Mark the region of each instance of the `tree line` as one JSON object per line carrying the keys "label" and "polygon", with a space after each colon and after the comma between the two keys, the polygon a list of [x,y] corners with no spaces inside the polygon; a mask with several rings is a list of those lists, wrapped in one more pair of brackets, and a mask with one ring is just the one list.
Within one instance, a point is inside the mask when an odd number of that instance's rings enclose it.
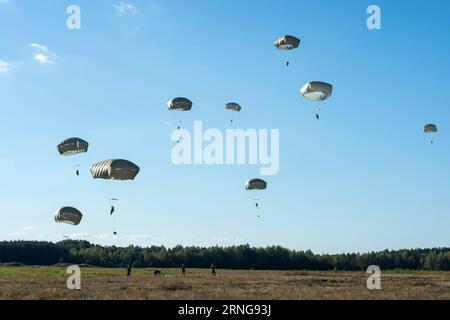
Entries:
{"label": "tree line", "polygon": [[399,250],[394,251],[386,250],[379,252],[343,254],[327,254],[317,255],[310,251],[300,251],[290,250],[277,245],[264,248],[257,248],[245,245],[226,247],[189,247],[177,246],[169,249],[163,246],[153,246],[144,248],[135,246],[124,247],[106,246],[95,245],[83,240],[67,240],[58,243],[35,241],[6,241],[0,242],[0,263],[19,263],[27,265],[52,265],[60,263],[85,264],[103,267],[125,267],[131,263],[133,267],[177,268],[184,264],[190,268],[208,268],[213,262],[217,268],[234,269],[279,270],[314,270],[365,271],[369,265],[377,265],[383,270],[403,269],[416,270],[450,271],[450,248],[417,249]]}

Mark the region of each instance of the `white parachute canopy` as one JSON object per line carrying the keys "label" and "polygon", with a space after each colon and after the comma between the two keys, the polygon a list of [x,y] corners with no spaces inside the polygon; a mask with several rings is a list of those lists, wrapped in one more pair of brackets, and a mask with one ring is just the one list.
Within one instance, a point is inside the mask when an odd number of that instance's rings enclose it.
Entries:
{"label": "white parachute canopy", "polygon": [[304,85],[300,90],[300,92],[305,99],[312,101],[321,101],[325,100],[331,96],[332,95],[333,87],[332,85],[324,82],[317,81],[313,81]]}

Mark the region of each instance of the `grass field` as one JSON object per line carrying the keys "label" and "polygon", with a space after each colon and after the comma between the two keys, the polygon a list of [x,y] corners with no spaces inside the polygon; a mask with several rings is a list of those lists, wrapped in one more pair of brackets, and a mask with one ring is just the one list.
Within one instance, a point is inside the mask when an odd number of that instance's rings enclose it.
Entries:
{"label": "grass field", "polygon": [[216,278],[210,277],[209,270],[189,269],[186,279],[181,277],[178,269],[163,269],[164,277],[153,276],[153,269],[134,269],[131,277],[126,277],[125,269],[111,269],[88,267],[81,267],[81,290],[67,290],[66,281],[69,276],[65,267],[0,267],[0,299],[149,299],[153,300],[166,299],[324,299],[450,299],[450,272],[382,272],[382,290],[367,290],[366,281],[369,275],[364,273],[350,272],[263,271],[243,271],[219,270]]}

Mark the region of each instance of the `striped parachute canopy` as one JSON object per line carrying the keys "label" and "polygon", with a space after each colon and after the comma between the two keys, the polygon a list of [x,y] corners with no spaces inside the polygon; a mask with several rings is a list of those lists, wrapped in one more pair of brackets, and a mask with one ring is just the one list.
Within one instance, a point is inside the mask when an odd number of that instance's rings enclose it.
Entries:
{"label": "striped parachute canopy", "polygon": [[122,180],[134,180],[140,170],[138,166],[128,160],[118,159],[112,160],[107,160],[99,162],[93,165],[90,169],[92,175],[94,179]]}
{"label": "striped parachute canopy", "polygon": [[60,143],[57,147],[58,150],[61,155],[66,156],[71,156],[76,154],[83,153],[87,152],[89,146],[88,142],[84,140],[79,138],[74,137],[65,140]]}
{"label": "striped parachute canopy", "polygon": [[55,222],[60,223],[64,223],[72,225],[76,225],[80,224],[82,217],[82,215],[80,211],[75,208],[71,207],[62,207],[62,208],[58,210],[55,214]]}

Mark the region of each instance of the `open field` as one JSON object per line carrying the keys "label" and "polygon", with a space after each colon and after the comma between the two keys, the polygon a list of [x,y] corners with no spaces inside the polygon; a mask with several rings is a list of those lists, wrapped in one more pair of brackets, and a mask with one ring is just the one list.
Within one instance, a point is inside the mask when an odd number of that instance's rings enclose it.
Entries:
{"label": "open field", "polygon": [[153,276],[153,269],[134,269],[131,277],[126,277],[125,269],[110,269],[90,267],[81,267],[82,290],[71,291],[66,288],[66,281],[69,275],[64,267],[0,267],[0,299],[169,299],[450,299],[450,272],[387,272],[382,274],[382,290],[368,290],[365,283],[369,274],[354,272],[318,272],[296,271],[244,271],[218,270],[218,278],[212,278],[208,270],[190,269],[185,280],[180,275],[178,269],[163,269],[164,277]]}

